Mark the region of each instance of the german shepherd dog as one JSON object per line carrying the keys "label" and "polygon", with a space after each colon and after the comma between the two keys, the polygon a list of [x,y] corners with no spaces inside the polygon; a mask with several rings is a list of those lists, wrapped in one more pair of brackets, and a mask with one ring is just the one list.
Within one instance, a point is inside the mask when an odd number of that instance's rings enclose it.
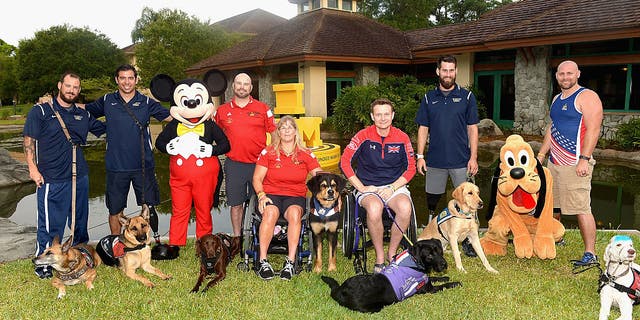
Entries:
{"label": "german shepherd dog", "polygon": [[75,246],[71,247],[73,237],[70,237],[64,244],[60,244],[59,237],[56,235],[51,246],[44,251],[41,255],[32,260],[36,266],[50,266],[56,271],[51,284],[58,289],[58,299],[63,298],[66,294],[65,285],[74,285],[80,283],[84,283],[87,289],[93,289],[93,282],[97,276],[96,267],[101,264],[101,259],[96,252],[94,248],[86,244],[79,244]]}
{"label": "german shepherd dog", "polygon": [[[139,281],[149,288],[156,286],[150,280],[143,276],[136,273],[137,268],[141,268],[147,272],[155,275],[164,280],[171,279],[170,275],[165,274],[157,268],[151,265],[151,249],[149,245],[151,242],[149,218],[150,216],[148,205],[144,204],[140,215],[132,218],[124,216],[120,216],[120,221],[123,227],[122,233],[117,236],[108,236],[100,240],[97,250],[106,265],[116,265],[130,278]],[[105,243],[109,242],[113,245],[111,249]],[[114,258],[118,259],[111,263]],[[109,239],[113,241],[104,241]]]}
{"label": "german shepherd dog", "polygon": [[311,193],[310,205],[311,211],[310,220],[313,242],[313,254],[314,258],[313,271],[317,273],[322,272],[322,245],[325,234],[328,241],[328,249],[329,258],[328,271],[336,271],[337,228],[341,217],[340,212],[341,208],[341,193],[346,184],[346,180],[342,177],[336,174],[330,173],[320,173],[308,180],[307,186]]}

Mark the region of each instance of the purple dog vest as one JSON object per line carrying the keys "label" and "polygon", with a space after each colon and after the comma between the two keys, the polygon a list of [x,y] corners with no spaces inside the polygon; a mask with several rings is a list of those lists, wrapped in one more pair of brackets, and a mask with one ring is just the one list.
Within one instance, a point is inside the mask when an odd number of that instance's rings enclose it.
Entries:
{"label": "purple dog vest", "polygon": [[428,275],[413,268],[418,268],[418,267],[410,254],[406,250],[395,256],[390,264],[383,269],[382,273],[391,283],[398,300],[399,302],[415,294],[417,290],[427,283],[428,279]]}

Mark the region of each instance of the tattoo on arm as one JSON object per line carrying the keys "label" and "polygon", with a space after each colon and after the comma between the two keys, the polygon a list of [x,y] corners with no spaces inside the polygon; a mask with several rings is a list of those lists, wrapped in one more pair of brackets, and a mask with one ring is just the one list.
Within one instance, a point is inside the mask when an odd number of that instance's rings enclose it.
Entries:
{"label": "tattoo on arm", "polygon": [[30,161],[34,164],[36,164],[35,139],[29,137],[25,137],[24,140],[23,147],[26,158],[28,162]]}

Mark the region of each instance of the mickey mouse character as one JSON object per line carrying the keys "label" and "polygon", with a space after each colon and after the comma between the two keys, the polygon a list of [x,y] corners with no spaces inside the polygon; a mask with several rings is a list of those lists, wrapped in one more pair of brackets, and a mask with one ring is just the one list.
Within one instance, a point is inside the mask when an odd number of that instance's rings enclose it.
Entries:
{"label": "mickey mouse character", "polygon": [[170,185],[172,201],[172,216],[170,220],[169,245],[185,246],[187,231],[192,202],[195,206],[196,218],[196,237],[199,238],[207,234],[211,234],[213,230],[211,208],[217,206],[219,187],[222,177],[220,161],[217,156],[230,151],[230,144],[222,129],[210,119],[214,109],[210,96],[221,94],[226,88],[226,80],[221,72],[213,70],[206,74],[203,81],[195,79],[186,79],[176,83],[169,75],[159,74],[152,79],[150,87],[152,94],[161,101],[171,102],[170,113],[173,118],[165,127],[156,140],[156,146],[160,151],[170,154]]}

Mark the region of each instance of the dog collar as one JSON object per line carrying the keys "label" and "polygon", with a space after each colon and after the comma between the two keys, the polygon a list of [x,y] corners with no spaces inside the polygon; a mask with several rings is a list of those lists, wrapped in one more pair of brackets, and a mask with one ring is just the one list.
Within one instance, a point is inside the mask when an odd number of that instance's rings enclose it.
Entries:
{"label": "dog collar", "polygon": [[57,276],[60,280],[65,281],[73,280],[77,279],[83,275],[89,268],[89,267],[86,263],[81,269],[68,273],[63,273],[59,271],[57,271]]}

